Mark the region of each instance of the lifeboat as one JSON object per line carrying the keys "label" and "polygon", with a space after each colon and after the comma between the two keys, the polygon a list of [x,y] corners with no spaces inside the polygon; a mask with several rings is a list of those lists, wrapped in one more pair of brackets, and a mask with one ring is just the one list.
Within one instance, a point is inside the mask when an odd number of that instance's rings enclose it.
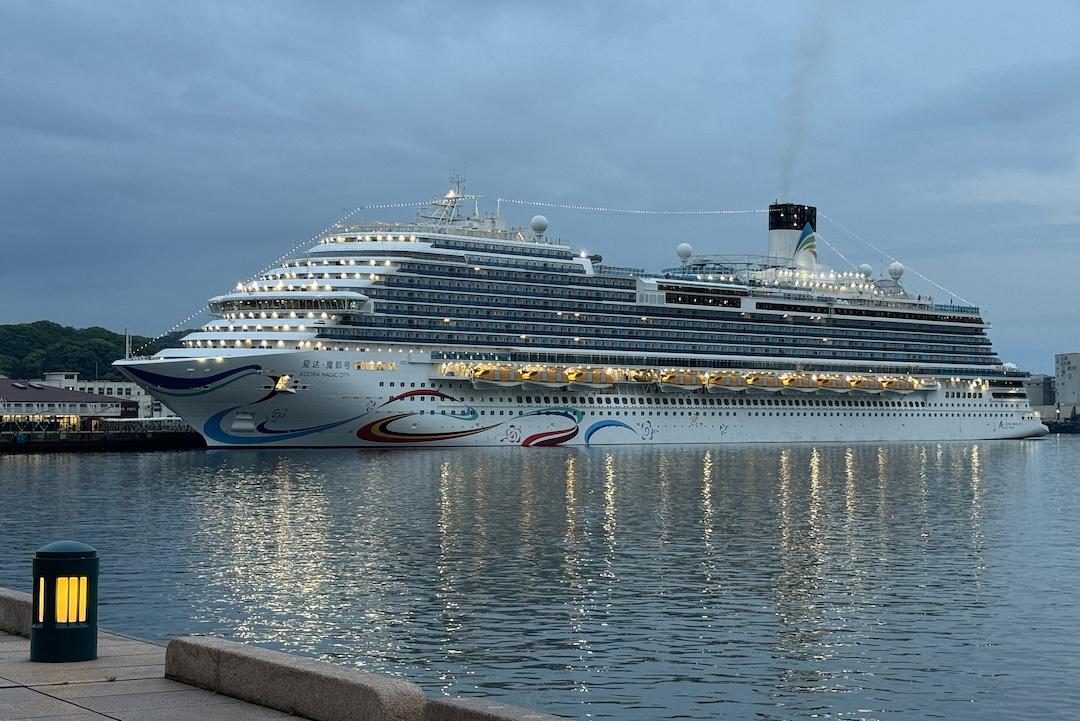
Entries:
{"label": "lifeboat", "polygon": [[884,390],[897,393],[909,393],[916,389],[914,379],[894,377],[881,379],[881,383]]}
{"label": "lifeboat", "polygon": [[655,382],[657,379],[655,371],[643,369],[631,369],[625,374],[627,381],[634,383],[644,383]]}
{"label": "lifeboat", "polygon": [[667,392],[689,392],[702,388],[702,379],[698,374],[683,370],[679,371],[666,371],[661,374],[660,385],[660,390]]}
{"label": "lifeboat", "polygon": [[715,372],[710,374],[707,380],[706,388],[709,393],[734,392],[743,391],[748,387],[745,379],[741,373],[733,372]]}
{"label": "lifeboat", "polygon": [[882,384],[880,379],[875,377],[861,376],[852,376],[847,379],[847,385],[851,390],[860,391],[867,393],[879,393],[882,389]]}
{"label": "lifeboat", "polygon": [[776,392],[782,389],[782,385],[779,377],[771,373],[750,373],[745,376],[747,386],[753,389],[769,392]]}
{"label": "lifeboat", "polygon": [[473,371],[472,385],[477,388],[487,388],[510,387],[520,385],[522,381],[520,373],[514,368],[507,366],[480,366]]}
{"label": "lifeboat", "polygon": [[940,383],[937,379],[929,378],[919,379],[916,382],[917,389],[922,390],[936,390],[940,388]]}
{"label": "lifeboat", "polygon": [[822,375],[818,375],[815,379],[815,388],[837,392],[846,392],[848,387],[844,380],[838,376]]}
{"label": "lifeboat", "polygon": [[780,380],[784,391],[809,392],[813,391],[816,386],[812,376],[805,374],[788,374],[781,377]]}
{"label": "lifeboat", "polygon": [[522,382],[522,387],[527,390],[542,390],[546,388],[558,388],[565,387],[568,382],[566,374],[561,370],[546,368],[533,368],[524,370],[520,374]]}
{"label": "lifeboat", "polygon": [[613,385],[613,377],[605,371],[597,369],[585,368],[571,368],[566,371],[566,377],[569,382],[567,387],[571,390],[582,391],[607,388]]}

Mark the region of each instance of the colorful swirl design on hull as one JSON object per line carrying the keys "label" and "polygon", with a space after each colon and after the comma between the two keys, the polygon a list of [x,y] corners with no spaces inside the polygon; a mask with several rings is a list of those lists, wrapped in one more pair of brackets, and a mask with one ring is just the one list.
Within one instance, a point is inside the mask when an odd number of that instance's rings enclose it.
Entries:
{"label": "colorful swirl design on hull", "polygon": [[556,446],[577,436],[579,429],[577,425],[569,429],[563,429],[538,433],[528,437],[520,444],[525,447],[548,446]]}
{"label": "colorful swirl design on hull", "polygon": [[[371,421],[354,432],[358,439],[375,444],[431,443],[451,441],[483,433],[525,417],[558,416],[571,422],[566,427],[538,432],[524,438],[520,444],[526,447],[559,445],[576,437],[580,431],[579,425],[584,416],[583,411],[566,407],[551,407],[533,411],[496,423],[478,427],[428,432],[397,430],[392,427],[394,423],[419,414],[415,411],[400,412]],[[263,421],[255,426],[256,435],[235,435],[221,427],[225,418],[234,411],[258,404],[276,395],[272,393],[246,405],[227,408],[215,414],[204,423],[203,433],[208,439],[224,445],[246,445],[284,442],[333,429],[356,421],[371,414],[372,410],[338,421],[301,428],[277,429],[269,427],[270,421]],[[377,407],[382,408],[406,399],[421,397],[439,398],[454,402],[461,400],[436,390],[418,389],[391,396]],[[442,416],[447,422],[469,422],[477,420],[479,415],[475,409],[466,404],[467,414]],[[241,377],[240,372],[251,370],[257,372],[256,365],[216,375],[212,380],[231,382]],[[607,425],[626,425],[612,421],[594,425],[586,436],[586,441],[597,428]]]}
{"label": "colorful swirl design on hull", "polygon": [[436,433],[421,433],[396,431],[389,428],[390,424],[401,419],[415,415],[411,412],[398,414],[369,423],[356,431],[356,436],[362,440],[377,443],[412,443],[445,441],[470,436],[490,430],[502,424],[497,424],[476,428]]}
{"label": "colorful swirl design on hull", "polygon": [[264,422],[258,425],[257,430],[261,433],[268,434],[264,437],[254,436],[237,436],[227,432],[221,427],[222,420],[231,412],[244,406],[235,406],[219,412],[208,419],[203,425],[203,434],[208,438],[223,444],[240,445],[260,444],[290,440],[335,428],[357,420],[366,414],[331,423],[301,429],[281,430],[280,431],[267,429]]}

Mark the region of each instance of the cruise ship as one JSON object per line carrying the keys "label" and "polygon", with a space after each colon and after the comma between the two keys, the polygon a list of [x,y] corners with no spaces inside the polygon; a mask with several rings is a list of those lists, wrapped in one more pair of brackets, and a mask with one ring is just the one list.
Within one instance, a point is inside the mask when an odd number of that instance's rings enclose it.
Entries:
{"label": "cruise ship", "polygon": [[687,242],[675,248],[678,265],[658,272],[610,264],[547,235],[548,221],[538,214],[527,227],[508,227],[500,213],[480,213],[479,199],[454,178],[450,191],[418,209],[415,222],[338,224],[278,266],[208,302],[213,321],[184,337],[177,348],[115,362],[122,372],[189,422],[212,447],[292,446],[313,447],[513,446],[921,441],[1026,438],[1048,432],[1026,400],[1022,373],[995,355],[980,309],[906,293],[899,262],[876,279],[869,264],[839,272],[817,262],[817,212],[814,207],[781,202],[768,207],[767,253],[759,256],[697,255]]}

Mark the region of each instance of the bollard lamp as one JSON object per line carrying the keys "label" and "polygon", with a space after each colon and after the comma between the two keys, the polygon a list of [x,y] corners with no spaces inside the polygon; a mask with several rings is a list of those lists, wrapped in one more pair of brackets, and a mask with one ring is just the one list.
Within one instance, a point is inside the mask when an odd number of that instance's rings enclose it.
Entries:
{"label": "bollard lamp", "polygon": [[95,548],[75,541],[57,541],[38,549],[33,560],[33,603],[30,645],[30,660],[37,662],[67,662],[97,659],[97,595],[99,568],[99,559]]}

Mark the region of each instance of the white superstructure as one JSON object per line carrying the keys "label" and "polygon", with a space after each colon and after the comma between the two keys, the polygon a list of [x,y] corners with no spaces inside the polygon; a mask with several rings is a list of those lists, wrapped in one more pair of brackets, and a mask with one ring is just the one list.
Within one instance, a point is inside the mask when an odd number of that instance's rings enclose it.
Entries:
{"label": "white superstructure", "polygon": [[1001,364],[986,335],[988,325],[975,307],[934,304],[927,296],[910,297],[901,286],[902,265],[891,265],[888,279],[874,279],[869,266],[841,273],[816,263],[816,209],[789,204],[771,205],[769,255],[758,257],[696,256],[685,242],[677,249],[682,265],[659,273],[603,264],[598,256],[576,256],[568,246],[546,236],[547,220],[537,215],[527,228],[507,228],[499,215],[463,214],[467,197],[459,183],[418,213],[417,223],[338,226],[300,255],[209,303],[216,320],[155,357],[117,361],[117,366],[201,432],[211,446],[527,445],[917,440],[1019,438],[1047,432],[1025,400],[1022,373]]}

